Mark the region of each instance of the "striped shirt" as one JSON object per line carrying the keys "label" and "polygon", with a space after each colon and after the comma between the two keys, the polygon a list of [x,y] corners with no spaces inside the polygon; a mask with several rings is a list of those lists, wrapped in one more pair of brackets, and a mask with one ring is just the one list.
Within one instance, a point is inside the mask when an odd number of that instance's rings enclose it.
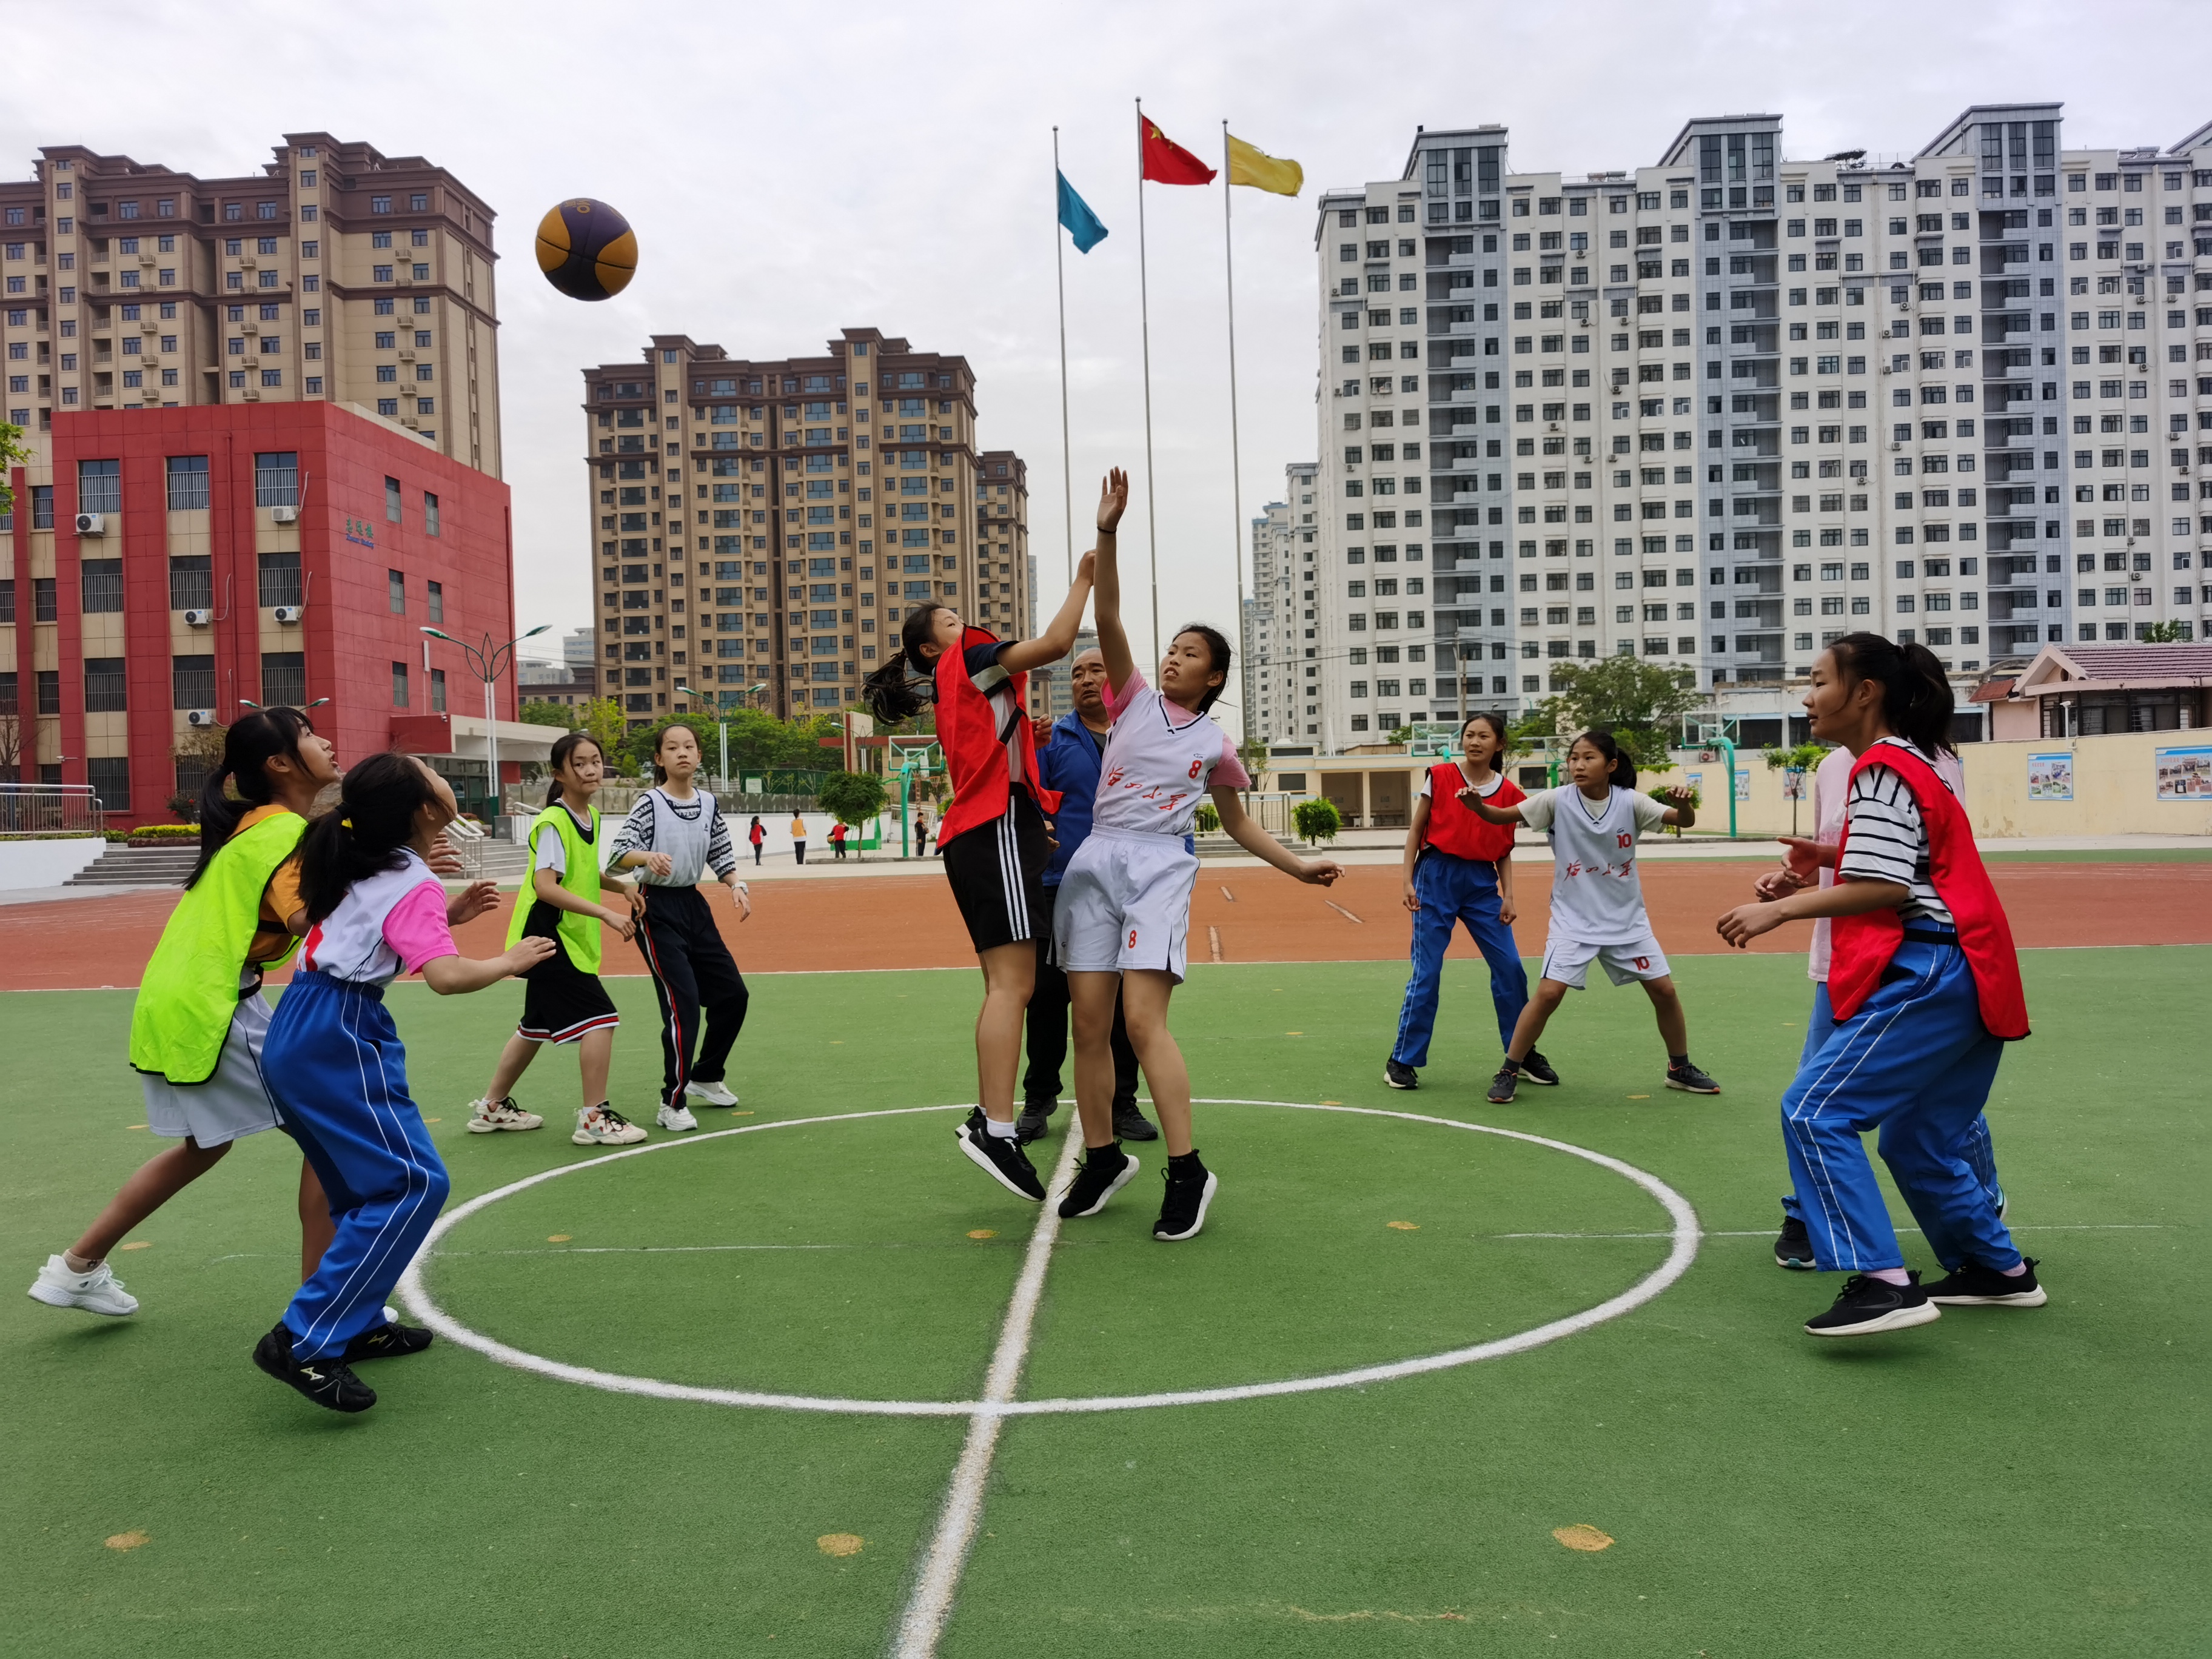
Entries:
{"label": "striped shirt", "polygon": [[[1847,841],[1837,869],[1838,878],[1878,880],[1907,887],[1911,897],[1898,912],[1906,922],[1919,918],[1949,927],[1954,920],[1930,881],[1930,843],[1916,797],[1894,769],[1877,763],[1853,774],[1846,804]],[[1874,752],[1890,744],[1906,750],[1934,768],[1933,759],[1906,741],[1894,737],[1880,739]]]}
{"label": "striped shirt", "polygon": [[681,888],[696,887],[708,866],[719,878],[728,876],[737,866],[732,840],[713,794],[702,789],[684,802],[672,799],[662,787],[654,787],[641,794],[617,833],[609,854],[610,866],[629,852],[659,852],[671,855],[673,868],[665,877],[641,870],[637,878],[649,885]]}

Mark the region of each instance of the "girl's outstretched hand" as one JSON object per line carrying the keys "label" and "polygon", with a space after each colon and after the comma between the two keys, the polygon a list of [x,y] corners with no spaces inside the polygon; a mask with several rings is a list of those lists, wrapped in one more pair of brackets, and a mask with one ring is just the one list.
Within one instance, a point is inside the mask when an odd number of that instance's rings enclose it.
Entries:
{"label": "girl's outstretched hand", "polygon": [[1678,809],[1688,809],[1693,807],[1694,800],[1692,791],[1681,786],[1651,791],[1652,799]]}
{"label": "girl's outstretched hand", "polygon": [[1128,505],[1129,488],[1126,471],[1115,467],[1102,483],[1102,492],[1096,520],[1097,527],[1102,533],[1111,534],[1115,532]]}
{"label": "girl's outstretched hand", "polygon": [[449,926],[459,926],[495,908],[498,896],[497,884],[489,880],[480,880],[472,883],[460,891],[449,896],[447,908]]}
{"label": "girl's outstretched hand", "polygon": [[1301,881],[1311,884],[1331,885],[1346,873],[1344,867],[1333,860],[1301,860],[1301,868],[1296,872]]}
{"label": "girl's outstretched hand", "polygon": [[520,974],[550,958],[557,946],[556,939],[540,935],[528,935],[520,939],[495,961],[502,965],[507,975]]}
{"label": "girl's outstretched hand", "polygon": [[1756,902],[1731,909],[1717,920],[1717,930],[1725,942],[1739,949],[1747,946],[1751,940],[1778,926],[1782,919],[1769,905]]}
{"label": "girl's outstretched hand", "polygon": [[644,854],[644,867],[654,875],[666,877],[672,872],[672,855],[664,852],[654,851]]}

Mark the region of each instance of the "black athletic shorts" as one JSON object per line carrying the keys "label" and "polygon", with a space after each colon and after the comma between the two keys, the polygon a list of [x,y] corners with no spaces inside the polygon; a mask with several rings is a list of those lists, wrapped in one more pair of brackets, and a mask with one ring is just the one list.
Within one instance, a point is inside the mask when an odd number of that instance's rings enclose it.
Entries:
{"label": "black athletic shorts", "polygon": [[1026,789],[1015,788],[1006,813],[964,830],[939,846],[955,896],[976,952],[1044,937],[1050,926],[1041,878],[1049,861],[1052,850],[1042,814]]}
{"label": "black athletic shorts", "polygon": [[520,975],[525,982],[525,1003],[517,1033],[529,1041],[559,1044],[574,1042],[590,1030],[617,1026],[619,1017],[599,976],[576,969],[557,934],[557,924],[563,913],[540,900],[534,903],[523,935],[553,938],[557,946],[552,956]]}

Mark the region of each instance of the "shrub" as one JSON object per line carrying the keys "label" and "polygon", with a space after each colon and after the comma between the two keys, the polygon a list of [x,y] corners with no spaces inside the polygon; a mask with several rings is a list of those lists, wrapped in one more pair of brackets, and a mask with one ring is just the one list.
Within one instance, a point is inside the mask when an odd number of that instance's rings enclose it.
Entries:
{"label": "shrub", "polygon": [[1195,824],[1199,832],[1210,835],[1218,833],[1221,828],[1218,811],[1211,801],[1200,802],[1196,810]]}
{"label": "shrub", "polygon": [[1342,819],[1334,804],[1323,797],[1301,801],[1294,808],[1292,817],[1296,833],[1310,845],[1335,838],[1341,828]]}
{"label": "shrub", "polygon": [[129,843],[134,845],[162,845],[190,842],[197,845],[200,834],[198,827],[190,824],[156,824],[142,826],[128,834]]}

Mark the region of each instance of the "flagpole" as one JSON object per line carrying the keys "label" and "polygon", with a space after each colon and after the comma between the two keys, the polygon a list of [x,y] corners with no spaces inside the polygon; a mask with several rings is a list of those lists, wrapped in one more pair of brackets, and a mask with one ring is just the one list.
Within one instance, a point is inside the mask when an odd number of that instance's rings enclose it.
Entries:
{"label": "flagpole", "polygon": [[1232,496],[1236,539],[1233,549],[1236,566],[1238,626],[1243,666],[1240,678],[1241,722],[1248,744],[1253,738],[1252,663],[1245,604],[1244,559],[1246,529],[1241,507],[1241,460],[1235,339],[1232,237],[1231,202],[1234,189],[1226,118],[1221,121],[1224,147],[1224,270],[1227,301],[1229,384],[1232,454]]}
{"label": "flagpole", "polygon": [[1052,129],[1055,176],[1054,194],[1055,205],[1054,234],[1055,251],[1056,284],[1058,289],[1060,398],[1062,405],[1064,501],[1066,518],[1066,561],[1067,582],[1073,586],[1073,493],[1072,454],[1069,433],[1064,275],[1064,252],[1058,216],[1058,202],[1061,179],[1057,125]]}
{"label": "flagpole", "polygon": [[1161,655],[1157,568],[1157,522],[1149,351],[1148,285],[1144,201],[1144,126],[1140,96],[1134,100],[1139,118],[1138,153],[1138,197],[1139,232],[1140,319],[1146,434],[1148,548],[1151,587],[1151,614],[1153,662],[1156,665]]}

